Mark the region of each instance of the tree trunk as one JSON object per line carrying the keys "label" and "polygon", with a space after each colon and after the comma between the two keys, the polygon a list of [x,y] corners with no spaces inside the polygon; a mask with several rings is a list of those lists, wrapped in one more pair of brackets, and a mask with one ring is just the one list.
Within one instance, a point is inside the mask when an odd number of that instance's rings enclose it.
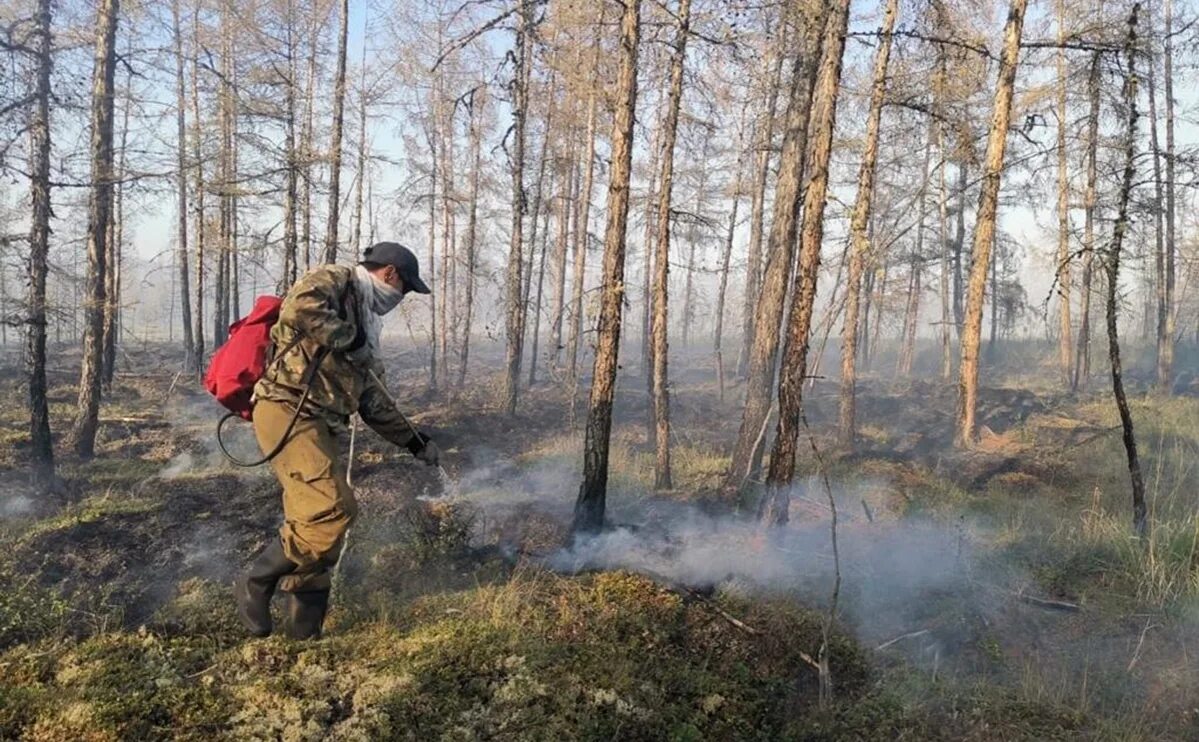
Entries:
{"label": "tree trunk", "polygon": [[576,166],[577,156],[577,136],[572,136],[571,151],[566,161],[562,165],[562,178],[564,185],[561,191],[557,216],[558,224],[558,232],[553,255],[553,289],[550,321],[549,356],[551,373],[556,375],[560,368],[567,265],[567,256],[574,199],[578,199],[579,179]]}
{"label": "tree trunk", "polygon": [[465,250],[465,259],[466,281],[464,303],[465,316],[463,326],[462,341],[457,380],[457,387],[461,390],[465,385],[469,354],[473,317],[477,254],[478,209],[480,194],[482,138],[479,119],[482,113],[474,109],[479,103],[473,102],[470,108],[471,171],[470,202]]}
{"label": "tree trunk", "polygon": [[743,185],[744,157],[746,153],[744,140],[745,122],[743,118],[739,129],[734,181],[731,206],[720,265],[720,278],[715,313],[714,344],[714,358],[717,375],[719,402],[724,403],[725,387],[725,376],[723,360],[723,340],[724,320],[729,274],[740,200],[742,195]]}
{"label": "tree trunk", "polygon": [[969,180],[968,175],[969,169],[967,160],[963,157],[958,163],[957,211],[953,249],[953,299],[955,331],[960,341],[964,320],[964,307],[963,303],[964,295],[962,260],[964,251],[965,233],[965,218]]}
{"label": "tree trunk", "polygon": [[114,76],[116,63],[115,38],[119,13],[119,0],[101,0],[97,9],[94,66],[92,85],[90,150],[91,156],[91,187],[89,197],[89,220],[87,244],[88,268],[85,291],[86,297],[82,363],[76,416],[71,435],[71,441],[76,454],[84,459],[93,457],[97,430],[103,369],[103,330],[106,303],[106,270],[113,187],[113,163]]}
{"label": "tree trunk", "polygon": [[1057,137],[1058,153],[1057,158],[1058,180],[1058,256],[1057,277],[1059,301],[1059,370],[1063,386],[1070,387],[1073,358],[1072,346],[1070,249],[1069,244],[1070,225],[1069,216],[1069,181],[1066,142],[1067,108],[1067,70],[1065,44],[1066,38],[1065,21],[1066,7],[1065,0],[1057,0],[1057,19],[1059,48],[1057,52],[1057,110],[1058,116]]}
{"label": "tree trunk", "polygon": [[1084,197],[1084,223],[1083,248],[1085,255],[1082,278],[1082,296],[1080,310],[1080,325],[1075,353],[1074,371],[1071,385],[1072,391],[1077,391],[1081,381],[1090,375],[1090,327],[1091,287],[1094,256],[1094,226],[1097,197],[1097,159],[1100,106],[1100,71],[1101,57],[1099,52],[1093,52],[1087,87],[1089,103],[1087,130],[1086,173],[1086,189]]}
{"label": "tree trunk", "polygon": [[680,0],[671,66],[667,107],[662,127],[661,172],[659,181],[652,295],[653,309],[651,323],[652,349],[651,357],[653,366],[651,390],[655,447],[655,491],[672,490],[672,482],[669,441],[670,429],[668,376],[668,314],[670,231],[670,213],[673,190],[673,168],[679,116],[683,91],[683,77],[687,43],[689,35],[691,0]]}
{"label": "tree trunk", "polygon": [[296,230],[298,187],[298,169],[295,132],[296,104],[296,72],[293,7],[291,0],[287,5],[287,78],[284,82],[285,86],[285,166],[286,188],[284,210],[284,238],[285,266],[284,273],[279,289],[281,295],[298,279],[298,240]]}
{"label": "tree trunk", "polygon": [[[365,80],[362,80],[359,92],[359,136],[357,156],[357,177],[352,239],[353,251],[353,257],[356,261],[362,252],[361,243],[363,214],[364,210],[363,196],[368,175],[367,167],[367,92]],[[367,45],[364,43],[360,68],[360,74],[365,78],[366,70],[366,58]],[[366,32],[364,28],[364,37]]]}
{"label": "tree trunk", "polygon": [[849,0],[837,0],[830,9],[824,28],[819,71],[812,98],[807,160],[809,169],[804,188],[803,223],[800,239],[799,265],[794,288],[778,388],[779,408],[777,427],[767,477],[768,494],[758,515],[772,524],[784,524],[789,519],[790,485],[794,475],[796,446],[803,409],[803,387],[807,369],[808,344],[815,299],[823,236],[823,218],[829,180],[829,166],[849,11]]}
{"label": "tree trunk", "polygon": [[906,299],[904,319],[901,330],[899,353],[897,357],[896,376],[905,378],[910,376],[914,358],[915,345],[919,314],[919,308],[922,289],[922,262],[918,252],[912,252],[910,270]]}
{"label": "tree trunk", "polygon": [[340,178],[346,81],[347,40],[348,33],[349,13],[348,0],[341,0],[339,8],[339,34],[337,64],[334,93],[332,128],[330,150],[330,164],[329,201],[324,262],[330,264],[337,262],[338,252],[338,229],[340,214]]}
{"label": "tree trunk", "polygon": [[190,292],[190,273],[188,263],[188,218],[186,133],[186,92],[182,38],[179,8],[180,0],[174,0],[172,7],[174,46],[176,61],[176,103],[177,164],[176,180],[178,217],[177,226],[177,262],[183,343],[185,356],[183,366],[188,371],[196,366],[197,351],[193,337]]}
{"label": "tree trunk", "polygon": [[771,46],[774,57],[773,73],[769,83],[766,108],[760,123],[760,135],[758,139],[751,210],[750,235],[747,253],[747,261],[742,322],[742,343],[737,364],[737,374],[744,377],[747,373],[751,348],[754,342],[755,314],[761,283],[761,252],[764,227],[765,195],[774,137],[774,124],[777,110],[778,92],[782,86],[781,79],[784,55],[779,47],[780,45]]}
{"label": "tree trunk", "polygon": [[621,26],[619,71],[617,75],[608,200],[608,219],[605,237],[601,306],[597,332],[596,352],[585,436],[583,480],[576,503],[572,533],[595,533],[602,527],[604,519],[612,411],[616,378],[624,285],[624,268],[629,199],[629,189],[637,88],[637,61],[640,30],[640,0],[623,0]]}
{"label": "tree trunk", "polygon": [[[199,35],[199,8],[193,12],[193,47],[191,51],[192,71],[193,144],[194,176],[194,196],[195,215],[194,234],[196,246],[196,294],[194,324],[194,335],[196,348],[194,372],[198,376],[202,375],[205,358],[204,319],[205,237],[205,198],[204,163],[201,127],[199,86],[199,57],[201,46]],[[294,228],[292,253],[294,257]]]}
{"label": "tree trunk", "polygon": [[126,171],[126,151],[128,135],[129,110],[131,106],[131,75],[127,75],[122,118],[115,200],[115,218],[110,220],[105,282],[106,299],[103,327],[103,391],[110,392],[115,374],[117,340],[119,335],[120,281],[124,220],[124,179]]}
{"label": "tree trunk", "polygon": [[30,122],[31,151],[30,199],[32,208],[28,270],[29,280],[26,337],[26,354],[30,424],[30,479],[33,490],[39,494],[49,491],[54,483],[54,459],[47,398],[46,357],[47,331],[46,292],[51,212],[51,174],[50,170],[51,136],[50,105],[52,64],[52,0],[39,0],[35,22],[36,88],[32,118]]}
{"label": "tree trunk", "polygon": [[[428,196],[428,236],[426,282],[435,284],[437,273],[436,263],[437,225],[437,197],[440,166],[435,136],[430,130],[426,134],[430,156],[430,190]],[[438,387],[438,332],[437,301],[429,301],[430,334],[429,339],[429,371],[428,388],[434,392]],[[434,100],[430,102],[430,116],[435,120],[438,116],[437,109],[438,101]]]}
{"label": "tree trunk", "polygon": [[510,415],[515,414],[518,399],[523,348],[524,308],[522,300],[523,220],[525,212],[524,177],[527,114],[532,40],[532,0],[519,0],[517,41],[516,45],[512,109],[513,123],[512,180],[512,220],[506,282],[506,341],[505,410]]}
{"label": "tree trunk", "polygon": [[975,230],[970,278],[967,289],[967,306],[962,334],[957,429],[954,443],[960,447],[972,446],[976,439],[976,421],[979,351],[985,286],[994,239],[999,196],[1021,36],[1027,0],[1012,0],[1005,26],[998,81],[984,164],[984,171]]}
{"label": "tree trunk", "polygon": [[[527,383],[531,388],[535,383],[539,349],[540,322],[542,311],[543,293],[546,261],[548,248],[547,244],[550,225],[551,208],[544,208],[540,249],[535,245],[531,245],[535,250],[538,263],[536,294],[530,308],[533,314],[532,342],[530,356],[528,379]],[[551,197],[555,179],[551,174]]]}
{"label": "tree trunk", "polygon": [[570,417],[573,426],[578,394],[578,354],[583,328],[583,302],[588,244],[597,132],[597,88],[599,84],[600,34],[605,13],[601,7],[600,22],[596,24],[593,43],[592,78],[588,100],[587,131],[586,135],[588,142],[582,192],[576,204],[573,256],[574,260],[572,293],[571,328],[568,344],[569,370],[569,385],[571,390]]}
{"label": "tree trunk", "polygon": [[696,254],[700,237],[699,226],[707,196],[707,186],[709,174],[707,163],[712,132],[709,128],[705,134],[701,150],[699,182],[697,186],[695,207],[687,235],[688,249],[687,269],[684,285],[684,302],[682,315],[681,340],[684,347],[689,347],[692,327],[695,316],[695,297],[694,282]]}
{"label": "tree trunk", "polygon": [[795,22],[804,24],[799,50],[795,55],[783,139],[764,274],[755,310],[754,337],[746,379],[745,408],[723,487],[727,497],[735,497],[749,478],[762,447],[763,435],[770,412],[780,327],[794,252],[800,196],[800,183],[804,170],[811,94],[824,24],[822,18],[804,20],[796,17]]}
{"label": "tree trunk", "polygon": [[1129,17],[1126,43],[1127,71],[1124,88],[1125,103],[1128,113],[1124,150],[1125,158],[1121,189],[1119,193],[1117,216],[1113,229],[1112,247],[1106,261],[1107,271],[1106,317],[1113,390],[1121,421],[1132,492],[1134,531],[1143,539],[1148,533],[1148,525],[1144,483],[1139,461],[1132,418],[1123,385],[1117,323],[1119,267],[1123,242],[1128,226],[1128,206],[1133,186],[1137,119],[1136,28],[1140,3],[1135,3]]}
{"label": "tree trunk", "polygon": [[858,332],[861,278],[869,246],[868,230],[877,158],[881,113],[887,86],[886,75],[889,63],[893,30],[898,9],[898,0],[887,0],[880,32],[880,44],[875,57],[866,134],[858,180],[857,192],[850,223],[850,253],[846,293],[845,316],[842,332],[841,365],[838,432],[841,445],[851,449],[854,445],[856,421],[856,348]]}

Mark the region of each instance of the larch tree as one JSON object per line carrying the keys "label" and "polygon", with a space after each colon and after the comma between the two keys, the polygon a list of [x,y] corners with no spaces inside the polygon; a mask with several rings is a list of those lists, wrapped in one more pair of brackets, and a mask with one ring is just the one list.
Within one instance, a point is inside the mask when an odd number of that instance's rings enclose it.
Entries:
{"label": "larch tree", "polygon": [[505,287],[506,341],[506,367],[504,390],[504,407],[508,414],[515,414],[518,402],[523,345],[525,311],[522,278],[524,233],[523,226],[526,209],[524,180],[525,168],[526,131],[534,29],[532,0],[519,0],[516,46],[513,56],[514,62],[512,114],[513,119],[511,159],[512,189],[511,201],[512,219]]}
{"label": "larch tree", "polygon": [[691,0],[680,0],[676,16],[677,24],[671,61],[668,97],[662,130],[661,169],[658,186],[657,230],[654,248],[651,327],[653,368],[651,390],[651,403],[653,407],[653,432],[655,444],[655,490],[668,490],[673,488],[670,463],[670,423],[668,379],[668,294],[669,282],[671,201],[673,192],[674,155],[683,90],[683,76],[690,25]]}
{"label": "larch tree", "polygon": [[803,223],[800,236],[799,257],[779,375],[778,396],[778,419],[766,482],[768,492],[759,511],[759,517],[773,524],[787,523],[790,500],[790,485],[794,475],[796,447],[803,410],[803,387],[807,372],[808,351],[824,231],[823,219],[829,184],[829,170],[833,144],[833,135],[849,13],[849,0],[834,0],[828,10],[822,34],[820,62],[812,97],[807,148],[807,169],[803,192]]}
{"label": "larch tree", "polygon": [[788,101],[783,127],[783,136],[764,271],[755,308],[754,335],[746,377],[745,403],[741,421],[723,488],[727,497],[732,497],[741,490],[760,461],[773,398],[772,392],[779,341],[779,333],[793,260],[808,132],[808,118],[813,80],[817,67],[825,13],[821,4],[815,13],[808,13],[806,5],[795,3],[784,16],[783,22],[798,24],[802,41],[793,56]]}
{"label": "larch tree", "polygon": [[996,228],[999,192],[1002,178],[1017,66],[1027,0],[1012,0],[1005,25],[998,80],[983,166],[984,170],[975,227],[971,268],[966,294],[966,306],[961,341],[961,356],[955,442],[960,448],[974,445],[977,434],[976,416],[978,401],[979,356],[985,288]]}
{"label": "larch tree", "polygon": [[572,533],[594,533],[602,528],[605,514],[610,439],[620,337],[622,308],[625,292],[624,275],[634,123],[637,98],[637,62],[640,37],[640,0],[622,0],[622,14],[620,23],[619,64],[615,87],[611,153],[611,167],[608,190],[608,217],[605,233],[600,305],[592,382],[587,422],[585,427],[583,479],[575,507]]}
{"label": "larch tree", "polygon": [[887,85],[887,72],[891,50],[893,31],[898,10],[898,0],[887,0],[879,33],[880,41],[875,57],[863,155],[858,178],[857,192],[850,221],[850,250],[844,322],[842,331],[841,366],[838,433],[840,442],[844,447],[852,447],[855,435],[856,411],[856,353],[859,328],[860,295],[861,279],[870,245],[868,231],[874,186],[881,116]]}
{"label": "larch tree", "polygon": [[88,267],[85,294],[85,326],[81,372],[76,416],[71,433],[71,445],[81,458],[91,458],[94,454],[99,414],[103,368],[103,333],[106,298],[106,267],[114,178],[113,131],[116,54],[115,43],[119,12],[119,0],[100,0],[96,15],[96,36],[92,82],[90,150],[91,168],[91,186],[89,196],[87,248]]}
{"label": "larch tree", "polygon": [[346,83],[347,42],[349,18],[349,0],[341,0],[339,7],[339,20],[337,66],[334,87],[331,140],[330,145],[329,201],[324,254],[324,262],[330,264],[338,261],[338,229],[340,213],[340,178]]}

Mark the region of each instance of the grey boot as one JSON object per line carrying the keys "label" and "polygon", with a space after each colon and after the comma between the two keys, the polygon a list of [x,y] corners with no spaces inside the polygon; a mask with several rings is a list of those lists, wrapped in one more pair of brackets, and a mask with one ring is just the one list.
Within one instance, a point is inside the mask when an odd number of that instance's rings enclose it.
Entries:
{"label": "grey boot", "polygon": [[285,630],[288,637],[295,640],[316,639],[321,638],[322,626],[327,610],[330,593],[329,589],[285,593]]}
{"label": "grey boot", "polygon": [[244,626],[256,637],[267,637],[272,631],[270,609],[270,602],[278,582],[281,577],[294,571],[298,566],[285,556],[280,540],[275,539],[262,550],[251,564],[246,573],[237,579],[234,590],[239,616]]}

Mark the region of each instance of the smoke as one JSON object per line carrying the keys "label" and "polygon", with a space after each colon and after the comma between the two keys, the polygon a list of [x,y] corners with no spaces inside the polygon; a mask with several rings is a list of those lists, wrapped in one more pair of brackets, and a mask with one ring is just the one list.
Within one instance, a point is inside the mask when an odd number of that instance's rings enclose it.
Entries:
{"label": "smoke", "polygon": [[[681,586],[705,590],[717,588],[743,595],[789,595],[815,606],[827,602],[835,571],[828,514],[823,492],[810,482],[793,487],[793,522],[781,527],[765,527],[746,515],[708,512],[698,505],[657,497],[616,480],[609,493],[608,514],[613,527],[594,535],[577,537],[572,544],[537,555],[534,559],[553,571],[572,573],[596,569],[624,569]],[[927,615],[930,598],[969,591],[981,569],[975,539],[964,522],[949,525],[931,520],[894,520],[871,522],[862,513],[862,499],[887,491],[886,483],[868,480],[832,484],[840,512],[839,543],[843,617],[867,638],[886,638],[914,629]],[[482,527],[535,515],[558,521],[564,534],[571,517],[580,474],[576,457],[536,461],[524,466],[489,452],[478,458],[488,463],[463,473],[449,497],[475,509]],[[478,534],[482,540],[505,538],[512,529]]]}
{"label": "smoke", "polygon": [[23,516],[32,512],[34,508],[34,501],[29,497],[19,494],[4,496],[0,496],[0,518],[9,518]]}

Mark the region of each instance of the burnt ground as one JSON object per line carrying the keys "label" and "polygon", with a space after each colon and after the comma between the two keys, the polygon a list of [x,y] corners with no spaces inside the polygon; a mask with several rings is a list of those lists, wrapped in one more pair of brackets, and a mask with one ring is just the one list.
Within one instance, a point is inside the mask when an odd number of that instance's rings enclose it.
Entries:
{"label": "burnt ground", "polygon": [[[819,380],[808,396],[807,414],[834,476],[844,546],[843,625],[859,642],[876,688],[880,719],[852,719],[860,734],[885,736],[891,727],[979,739],[1058,736],[1186,738],[1196,721],[1182,697],[1199,684],[1185,657],[1196,638],[1187,590],[1160,600],[1129,567],[1127,554],[1092,534],[1053,548],[1053,519],[1083,517],[1083,528],[1098,529],[1086,514],[1120,508],[1118,436],[1100,393],[1078,398],[1017,385],[983,390],[980,418],[986,429],[979,450],[958,454],[951,448],[954,387],[929,381],[889,382],[866,379],[859,394],[860,446],[852,455],[837,451],[827,431],[837,405],[835,382]],[[59,459],[61,485],[55,502],[34,502],[22,487],[26,446],[20,418],[20,375],[11,367],[1,370],[0,503],[4,582],[22,595],[0,622],[0,649],[52,643],[62,652],[129,631],[184,638],[212,633],[212,651],[241,651],[222,591],[278,523],[277,484],[263,470],[240,471],[221,460],[211,438],[218,411],[191,379],[163,371],[163,358],[122,372],[105,404],[96,460]],[[516,417],[498,411],[495,377],[483,375],[462,393],[428,392],[415,353],[395,358],[394,390],[446,452],[447,481],[364,430],[357,433],[353,476],[363,512],[340,570],[330,633],[352,635],[388,616],[415,630],[428,620],[424,601],[517,584],[533,571],[555,566],[577,487],[579,417],[571,424],[562,379],[552,378],[529,390]],[[653,452],[643,429],[648,403],[638,369],[625,368],[617,402],[611,512],[616,535],[633,534],[633,555],[604,551],[600,563],[646,573],[712,616],[691,593],[819,606],[827,602],[830,553],[813,535],[827,530],[827,509],[815,478],[793,500],[794,534],[782,539],[754,535],[746,503],[726,502],[719,494],[720,469],[739,422],[739,387],[731,382],[721,398],[703,362],[678,372],[673,385],[678,487],[665,497],[648,496]],[[51,402],[56,428],[62,430],[75,400],[70,368],[52,374]],[[695,552],[694,533],[676,527],[679,518],[713,518],[699,536],[717,550]],[[217,597],[215,614],[205,620],[183,601],[197,590]],[[720,564],[735,550],[732,570],[711,576],[686,560]],[[1187,431],[1172,431],[1180,454],[1191,450]],[[800,469],[810,476],[816,464],[805,456]],[[891,702],[916,711],[896,716]],[[593,570],[574,553],[580,573]],[[787,574],[766,577],[773,565]]]}

